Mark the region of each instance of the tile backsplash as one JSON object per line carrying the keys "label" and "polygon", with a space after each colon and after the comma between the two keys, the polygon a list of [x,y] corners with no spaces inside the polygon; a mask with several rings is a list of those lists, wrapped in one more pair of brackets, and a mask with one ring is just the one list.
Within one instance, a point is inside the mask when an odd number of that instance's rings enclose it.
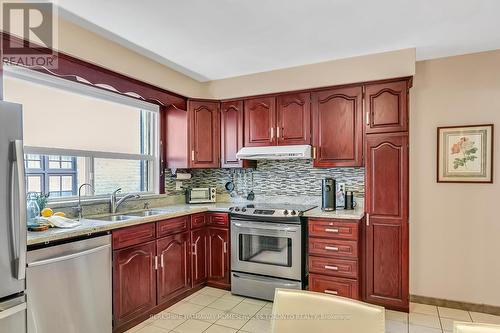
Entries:
{"label": "tile backsplash", "polygon": [[[327,176],[346,184],[346,188],[356,192],[355,196],[364,197],[364,168],[313,168],[311,160],[263,160],[259,161],[255,170],[247,169],[192,169],[192,179],[182,181],[183,187],[216,187],[219,193],[226,193],[225,185],[231,178],[233,172],[236,188],[240,195],[248,192],[251,188],[251,175],[253,172],[254,184],[253,189],[256,195],[269,196],[277,195],[298,196],[321,196],[321,180]],[[175,191],[176,178],[166,177],[166,192],[172,194],[179,194],[183,191]]]}

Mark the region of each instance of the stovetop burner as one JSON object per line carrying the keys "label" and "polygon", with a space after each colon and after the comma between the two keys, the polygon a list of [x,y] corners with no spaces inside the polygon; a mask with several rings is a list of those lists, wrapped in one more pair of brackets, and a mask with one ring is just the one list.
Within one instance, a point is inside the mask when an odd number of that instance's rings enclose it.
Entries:
{"label": "stovetop burner", "polygon": [[303,215],[303,213],[316,207],[315,205],[308,205],[292,204],[284,203],[286,204],[274,203],[255,203],[244,205],[231,207],[230,210],[233,215],[261,216],[263,217],[268,216],[286,218],[294,218],[299,217]]}

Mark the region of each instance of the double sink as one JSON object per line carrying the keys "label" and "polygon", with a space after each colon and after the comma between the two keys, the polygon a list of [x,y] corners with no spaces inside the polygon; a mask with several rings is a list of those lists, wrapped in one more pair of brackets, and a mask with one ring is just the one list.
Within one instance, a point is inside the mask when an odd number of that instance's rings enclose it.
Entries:
{"label": "double sink", "polygon": [[140,212],[130,213],[119,215],[114,215],[103,217],[97,218],[93,218],[93,220],[105,221],[106,222],[116,222],[139,218],[144,217],[154,216],[168,213],[168,211],[167,210],[155,209],[152,209]]}

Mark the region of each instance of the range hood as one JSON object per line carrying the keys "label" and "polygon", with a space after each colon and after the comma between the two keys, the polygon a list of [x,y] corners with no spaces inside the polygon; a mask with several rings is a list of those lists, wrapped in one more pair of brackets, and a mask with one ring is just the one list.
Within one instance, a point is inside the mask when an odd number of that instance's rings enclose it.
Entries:
{"label": "range hood", "polygon": [[239,150],[236,156],[239,160],[245,159],[248,160],[274,160],[297,159],[311,159],[312,157],[311,150],[312,152],[311,145],[292,145],[288,146],[275,146],[253,147],[245,147]]}

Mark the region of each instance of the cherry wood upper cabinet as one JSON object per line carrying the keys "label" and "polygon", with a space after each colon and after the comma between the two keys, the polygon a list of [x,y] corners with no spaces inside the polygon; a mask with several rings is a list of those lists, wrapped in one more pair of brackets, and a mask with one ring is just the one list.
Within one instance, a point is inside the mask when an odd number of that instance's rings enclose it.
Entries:
{"label": "cherry wood upper cabinet", "polygon": [[303,145],[310,144],[311,132],[311,128],[310,121],[311,117],[310,110],[310,93],[299,93],[295,94],[281,95],[277,97],[277,119],[276,134],[278,145]]}
{"label": "cherry wood upper cabinet", "polygon": [[156,306],[156,272],[154,262],[156,252],[155,241],[150,242],[141,244],[115,251],[113,251],[113,314],[115,327],[127,322]]}
{"label": "cherry wood upper cabinet", "polygon": [[220,131],[219,102],[188,100],[189,121],[190,133],[189,137],[190,141],[190,168],[216,168],[220,166]]}
{"label": "cherry wood upper cabinet", "polygon": [[375,133],[399,132],[408,130],[408,91],[411,83],[407,80],[400,81],[374,84],[369,84],[365,86],[365,113],[366,128],[365,132],[368,134]]}
{"label": "cherry wood upper cabinet", "polygon": [[214,284],[219,284],[222,286],[229,286],[229,251],[228,253],[229,245],[229,230],[226,228],[216,228],[210,227],[208,230],[209,237],[208,250],[209,271],[208,272],[208,281]]}
{"label": "cherry wood upper cabinet", "polygon": [[313,144],[315,153],[313,164],[316,167],[351,167],[363,165],[363,146],[362,101],[362,86],[356,87],[348,87],[315,92],[312,95]]}
{"label": "cherry wood upper cabinet", "polygon": [[268,146],[276,144],[276,135],[275,131],[276,115],[276,109],[275,105],[276,101],[275,97],[266,97],[264,98],[257,98],[245,100],[244,105],[244,115],[245,119],[244,124],[245,130],[244,137],[245,147],[258,146]]}
{"label": "cherry wood upper cabinet", "polygon": [[158,304],[168,301],[179,294],[188,290],[191,288],[191,284],[190,267],[189,231],[162,238],[156,241],[158,261],[158,286],[157,290],[158,298]]}
{"label": "cherry wood upper cabinet", "polygon": [[192,287],[196,286],[206,282],[207,276],[207,264],[206,251],[208,240],[208,232],[206,228],[200,228],[200,229],[191,231],[192,260]]}
{"label": "cherry wood upper cabinet", "polygon": [[369,302],[379,304],[392,309],[403,311],[408,311],[409,301],[408,240],[408,133],[389,133],[368,135],[366,139],[366,195],[365,258],[365,300]]}
{"label": "cherry wood upper cabinet", "polygon": [[237,101],[229,101],[221,103],[221,167],[224,168],[243,167],[244,168],[256,166],[256,162],[247,160],[238,160],[236,157],[237,152],[242,148],[244,143],[243,140],[244,136],[243,129],[243,117],[244,119],[243,100]]}

